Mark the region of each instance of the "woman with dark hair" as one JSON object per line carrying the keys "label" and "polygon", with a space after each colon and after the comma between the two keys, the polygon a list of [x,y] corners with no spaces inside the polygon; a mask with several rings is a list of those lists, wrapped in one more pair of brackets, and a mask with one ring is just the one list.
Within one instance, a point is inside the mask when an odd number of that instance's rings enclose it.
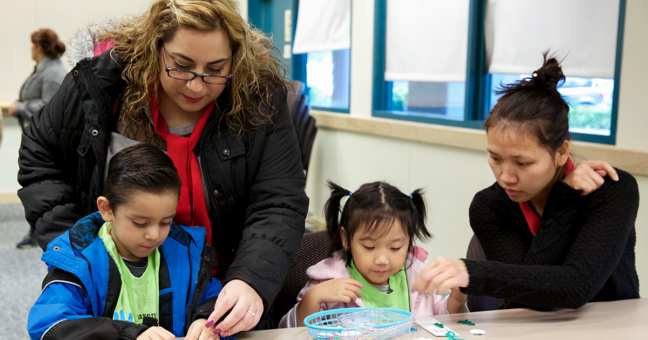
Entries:
{"label": "woman with dark hair", "polygon": [[[127,146],[142,143],[151,144],[167,152],[177,168],[182,184],[175,222],[185,226],[204,226],[211,253],[204,255],[212,265],[217,278],[223,280],[224,287],[208,325],[224,336],[255,327],[268,310],[281,287],[302,238],[308,206],[303,168],[294,127],[287,108],[285,70],[273,51],[271,40],[245,22],[239,13],[237,0],[155,0],[143,14],[125,19],[98,32],[96,41],[83,39],[82,47],[98,55],[80,60],[66,77],[60,90],[44,110],[37,114],[23,136],[20,152],[19,192],[29,223],[35,227],[38,244],[45,249],[50,241],[71,228],[79,218],[96,210],[96,200],[103,191],[109,158]],[[268,327],[264,321],[258,327]]]}
{"label": "woman with dark hair", "polygon": [[32,74],[23,85],[20,92],[20,98],[9,109],[10,114],[16,116],[19,120],[24,130],[24,120],[29,121],[33,114],[44,106],[49,101],[59,88],[67,71],[60,58],[66,49],[64,43],[59,40],[57,35],[52,29],[41,29],[32,33],[31,38],[32,43],[31,54],[33,60],[37,63]]}
{"label": "woman with dark hair", "polygon": [[575,167],[570,158],[569,107],[556,89],[565,79],[558,61],[545,53],[545,63],[531,77],[503,87],[501,96],[484,125],[487,132],[488,161],[498,182],[476,194],[470,207],[470,223],[488,261],[461,260],[436,258],[415,281],[414,289],[428,292],[436,288],[440,291],[459,286],[467,295],[488,296],[504,299],[499,308],[530,307],[538,309],[577,308],[589,302],[639,298],[639,284],[635,264],[636,231],[635,224],[639,200],[638,186],[633,176],[621,170],[612,168],[607,162],[583,161]]}
{"label": "woman with dark hair", "polygon": [[[9,109],[9,113],[17,118],[23,130],[26,124],[36,112],[46,105],[59,89],[67,71],[60,58],[65,51],[66,47],[58,38],[57,34],[52,29],[41,29],[32,33],[31,38],[32,43],[31,54],[33,60],[37,63],[33,72],[23,85],[20,92],[19,100],[12,104]],[[26,237],[17,244],[17,248],[30,248],[38,245],[35,236],[35,230],[33,225]]]}

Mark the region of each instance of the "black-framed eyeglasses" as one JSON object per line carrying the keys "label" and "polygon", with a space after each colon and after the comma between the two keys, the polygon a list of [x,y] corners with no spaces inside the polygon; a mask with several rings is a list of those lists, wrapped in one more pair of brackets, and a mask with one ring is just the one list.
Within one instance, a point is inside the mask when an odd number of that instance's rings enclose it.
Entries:
{"label": "black-framed eyeglasses", "polygon": [[189,81],[194,79],[197,77],[201,77],[204,83],[214,85],[225,85],[232,78],[231,74],[228,76],[217,75],[211,74],[202,74],[194,72],[188,70],[184,70],[168,67],[166,60],[166,55],[165,51],[164,46],[162,46],[163,54],[163,58],[167,75],[171,78],[179,80]]}

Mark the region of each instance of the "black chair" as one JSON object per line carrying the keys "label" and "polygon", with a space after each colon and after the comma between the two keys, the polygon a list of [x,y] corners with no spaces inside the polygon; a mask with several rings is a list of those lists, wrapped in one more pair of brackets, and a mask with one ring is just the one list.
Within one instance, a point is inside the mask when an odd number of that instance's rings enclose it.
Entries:
{"label": "black chair", "polygon": [[296,132],[301,154],[301,158],[304,170],[307,175],[311,153],[317,129],[315,125],[315,119],[310,114],[310,107],[308,104],[308,98],[306,94],[306,86],[300,81],[293,81],[292,86],[287,95],[287,101],[289,110]]}
{"label": "black chair", "polygon": [[[485,296],[473,296],[469,295],[467,301],[467,306],[471,312],[494,310],[504,301],[502,299]],[[476,237],[474,234],[469,244],[466,259],[473,260],[478,260],[483,261],[487,259],[480,244]]]}
{"label": "black chair", "polygon": [[318,232],[305,234],[296,255],[290,264],[288,273],[281,289],[274,301],[273,305],[269,313],[272,313],[272,318],[274,321],[274,328],[276,328],[280,320],[289,310],[295,306],[297,297],[302,288],[306,285],[308,278],[306,274],[306,270],[327,257],[330,244],[330,240],[325,230]]}

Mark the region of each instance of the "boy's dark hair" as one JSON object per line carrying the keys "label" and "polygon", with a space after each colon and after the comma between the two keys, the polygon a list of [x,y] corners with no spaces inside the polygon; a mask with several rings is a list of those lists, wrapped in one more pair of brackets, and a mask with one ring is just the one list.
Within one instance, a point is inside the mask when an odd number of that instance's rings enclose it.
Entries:
{"label": "boy's dark hair", "polygon": [[553,154],[562,146],[565,140],[570,140],[568,115],[569,111],[569,106],[557,89],[566,81],[559,62],[554,56],[549,56],[549,51],[544,51],[542,67],[534,72],[532,77],[523,79],[507,85],[501,85],[496,94],[504,94],[497,102],[483,126],[487,131],[491,128],[513,126],[524,129],[537,137],[540,144]]}
{"label": "boy's dark hair", "polygon": [[135,191],[141,191],[153,194],[160,194],[170,191],[180,194],[181,181],[173,162],[163,151],[152,145],[142,143],[125,148],[115,154],[110,160],[107,179],[104,186],[103,195],[109,202],[111,209],[115,210],[120,205],[127,202],[129,196]]}
{"label": "boy's dark hair", "polygon": [[[404,231],[410,238],[408,253],[413,245],[414,239],[424,239],[432,237],[425,225],[426,211],[422,189],[417,189],[410,195],[405,194],[395,187],[385,182],[375,182],[362,185],[359,189],[352,193],[329,180],[328,185],[331,190],[331,196],[325,204],[325,214],[328,235],[332,241],[329,251],[329,257],[335,252],[345,248],[339,228],[344,227],[346,232],[346,242],[349,246],[356,231],[363,225],[370,234],[379,237],[388,233],[395,221],[399,221]],[[338,220],[342,198],[351,195],[342,209],[340,219]],[[350,247],[347,251],[346,262],[350,265],[352,258]]]}

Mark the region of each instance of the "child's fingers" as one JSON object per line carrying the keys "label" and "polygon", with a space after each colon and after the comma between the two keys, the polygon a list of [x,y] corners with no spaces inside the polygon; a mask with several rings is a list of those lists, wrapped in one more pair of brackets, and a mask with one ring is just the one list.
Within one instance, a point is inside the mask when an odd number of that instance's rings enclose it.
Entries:
{"label": "child's fingers", "polygon": [[175,339],[175,336],[162,327],[150,327],[146,332],[142,333],[142,336],[147,335],[144,337],[138,337],[137,340],[170,340]]}
{"label": "child's fingers", "polygon": [[353,293],[359,298],[361,297],[361,293],[360,288],[359,288],[356,286],[348,285],[345,289]]}
{"label": "child's fingers", "polygon": [[345,279],[345,282],[352,285],[360,288],[364,288],[364,285],[358,281],[353,279]]}
{"label": "child's fingers", "polygon": [[202,330],[200,326],[194,322],[195,323],[192,323],[185,337],[185,340],[196,340],[198,339],[200,335]]}
{"label": "child's fingers", "polygon": [[200,336],[198,340],[217,340],[220,338],[219,335],[213,333],[213,331],[206,329],[200,334]]}
{"label": "child's fingers", "polygon": [[343,302],[348,303],[355,301],[358,297],[355,293],[349,290],[344,290],[339,293],[345,298]]}

